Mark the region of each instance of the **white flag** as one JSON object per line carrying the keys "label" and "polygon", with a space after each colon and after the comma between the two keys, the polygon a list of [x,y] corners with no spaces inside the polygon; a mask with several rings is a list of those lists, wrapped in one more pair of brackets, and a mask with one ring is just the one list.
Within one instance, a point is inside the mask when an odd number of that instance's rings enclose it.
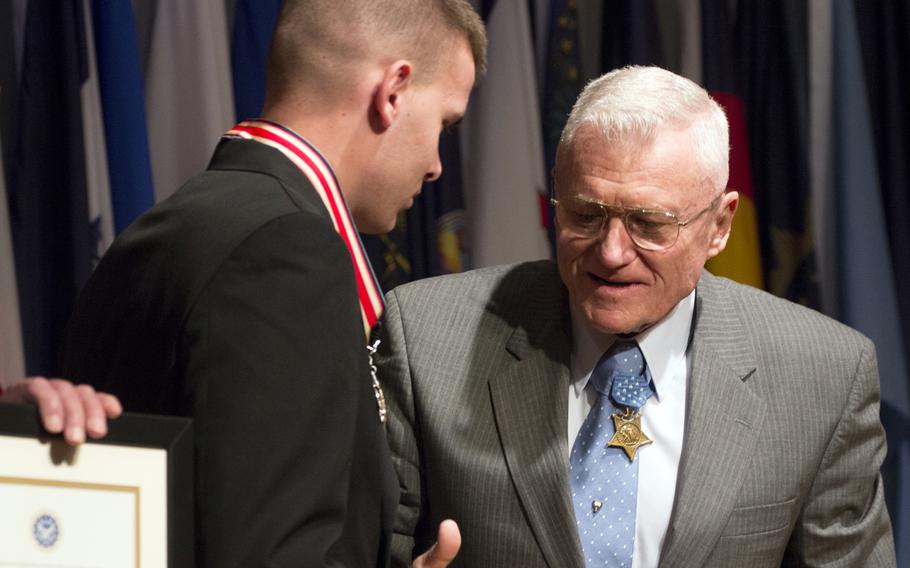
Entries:
{"label": "white flag", "polygon": [[680,56],[680,74],[701,85],[703,80],[701,18],[701,3],[697,0],[677,0],[679,11],[679,20],[681,29],[679,50]]}
{"label": "white flag", "polygon": [[93,253],[96,257],[93,264],[101,257],[113,240],[114,229],[103,117],[101,103],[93,28],[91,15],[93,11],[89,0],[83,0],[85,13],[86,40],[89,72],[88,77],[81,89],[81,98],[83,130],[85,149],[87,202],[89,215],[87,221],[93,226],[92,234],[94,241]]}
{"label": "white flag", "polygon": [[527,2],[499,1],[488,18],[488,73],[473,94],[464,123],[463,149],[464,191],[469,220],[472,264],[477,267],[550,257],[545,230],[541,221],[541,197],[547,194],[538,91]]}
{"label": "white flag", "polygon": [[158,0],[137,5],[137,25],[146,27],[148,45],[145,78],[146,107],[153,177],[157,201],[173,193],[187,179],[205,169],[219,137],[234,124],[234,109],[225,5],[224,0]]}

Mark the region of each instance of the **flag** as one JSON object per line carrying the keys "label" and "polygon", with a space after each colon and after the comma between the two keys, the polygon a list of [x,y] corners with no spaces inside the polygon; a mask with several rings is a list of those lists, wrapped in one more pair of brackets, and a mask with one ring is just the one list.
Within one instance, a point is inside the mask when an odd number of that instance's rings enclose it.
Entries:
{"label": "flag", "polygon": [[0,388],[7,385],[24,376],[24,366],[22,338],[16,277],[7,202],[5,161],[8,155],[8,142],[11,138],[14,114],[17,77],[12,5],[6,2],[0,2]]}
{"label": "flag", "polygon": [[702,85],[701,71],[702,63],[701,12],[700,0],[651,0],[656,18],[660,44],[662,48],[661,55],[663,67]]}
{"label": "flag", "polygon": [[810,0],[808,4],[810,25],[809,34],[810,132],[810,149],[811,193],[813,234],[819,281],[818,286],[819,298],[822,311],[831,317],[839,318],[836,266],[839,254],[835,237],[835,207],[832,184],[832,99],[832,15],[833,9],[832,0]]}
{"label": "flag", "polygon": [[664,65],[662,40],[656,8],[653,0],[616,0],[605,5],[603,12],[603,27],[601,64],[604,72],[628,65]]}
{"label": "flag", "polygon": [[735,31],[735,68],[738,72],[737,82],[746,110],[752,179],[757,216],[761,229],[759,237],[766,288],[774,294],[816,308],[820,306],[812,224],[810,188],[808,101],[807,9],[804,2],[755,2],[739,3]]}
{"label": "flag", "polygon": [[476,267],[550,257],[550,252],[542,217],[546,195],[546,183],[539,101],[527,3],[508,1],[485,6],[489,14],[487,26],[489,40],[487,77],[475,90],[463,124],[462,153],[465,195],[469,224],[472,261]]}
{"label": "flag", "polygon": [[539,97],[543,100],[546,77],[546,63],[548,48],[548,41],[550,22],[551,0],[528,0],[529,6],[529,13],[531,21],[532,39],[534,47],[534,57]]}
{"label": "flag", "polygon": [[675,0],[678,10],[678,16],[680,28],[679,39],[679,56],[680,74],[699,84],[703,84],[703,65],[701,11],[700,0]]}
{"label": "flag", "polygon": [[[578,8],[576,0],[552,0],[550,7],[549,27],[547,42],[545,79],[541,114],[542,118],[546,176],[552,176],[559,141],[569,115],[583,87],[581,72]],[[552,206],[547,203],[547,227],[550,244],[554,247],[555,239]]]}
{"label": "flag", "polygon": [[402,211],[398,215],[395,227],[386,234],[361,234],[361,239],[382,290],[387,292],[400,285],[427,275],[415,274],[409,247],[408,233],[415,232],[414,224],[408,218],[412,216],[412,212],[418,205],[416,199],[413,207],[407,212]]}
{"label": "flag", "polygon": [[832,72],[833,86],[833,177],[836,207],[839,260],[838,268],[841,315],[843,321],[869,336],[876,345],[881,383],[882,417],[888,437],[888,454],[883,470],[898,552],[898,565],[906,566],[910,560],[910,392],[910,377],[907,371],[892,264],[875,150],[875,143],[853,3],[849,0],[834,0]]}
{"label": "flag", "polygon": [[585,0],[576,0],[578,23],[578,37],[579,47],[578,51],[582,81],[583,85],[599,77],[601,73],[602,22],[603,18],[604,6],[602,2],[593,2]]}
{"label": "flag", "polygon": [[188,178],[205,169],[215,146],[223,133],[235,124],[225,6],[223,0],[157,0],[136,4],[137,19],[148,41],[148,57],[145,69],[145,89],[151,162],[156,198],[160,200],[171,194]]}
{"label": "flag", "polygon": [[709,260],[706,267],[713,273],[760,289],[764,288],[754,195],[751,180],[745,114],[741,100],[736,96],[729,93],[711,92],[712,97],[725,109],[730,127],[730,175],[728,187],[739,193],[739,204],[732,226],[732,230],[725,249],[717,256]]}
{"label": "flag", "polygon": [[[910,2],[854,2],[867,85],[874,85],[868,92],[885,215],[896,282],[898,289],[910,290],[910,246],[900,246],[910,244],[910,225],[906,222],[910,209],[910,144],[910,52]],[[904,337],[904,353],[910,353],[910,294],[901,294],[898,298]]]}
{"label": "flag", "polygon": [[17,136],[10,165],[10,218],[12,227],[27,373],[51,375],[58,369],[56,351],[76,296],[89,274],[91,263],[91,235],[88,224],[85,157],[81,105],[81,89],[88,72],[82,0],[59,0],[52,2],[29,2],[25,24],[23,64],[19,94]]}
{"label": "flag", "polygon": [[85,39],[87,67],[87,74],[81,88],[81,106],[84,137],[88,223],[90,228],[91,242],[92,265],[95,266],[113,240],[114,234],[114,222],[112,209],[107,156],[97,65],[90,0],[82,0],[85,17]]}
{"label": "flag", "polygon": [[701,22],[703,63],[701,67],[703,78],[703,85],[724,109],[729,123],[730,145],[730,178],[727,187],[738,192],[740,197],[737,213],[734,218],[731,233],[724,251],[707,262],[707,269],[717,275],[726,277],[759,288],[764,288],[754,194],[752,184],[746,118],[736,79],[733,51],[732,25],[726,0],[702,0],[701,11]]}
{"label": "flag", "polygon": [[[412,235],[411,243],[426,242],[428,246],[424,255],[428,260],[429,275],[440,275],[457,273],[470,269],[472,265],[467,236],[468,232],[467,219],[462,191],[463,185],[461,150],[459,133],[455,131],[441,137],[440,145],[440,156],[446,175],[424,187],[424,203],[413,216],[419,215],[426,220],[424,224],[431,238],[427,239],[419,234]],[[412,257],[418,256],[412,244]]]}
{"label": "flag", "polygon": [[15,267],[7,207],[7,201],[2,153],[0,153],[0,388],[10,385],[25,374],[23,355],[23,350],[18,296],[15,275]]}
{"label": "flag", "polygon": [[263,105],[265,92],[267,56],[274,28],[279,12],[281,0],[237,0],[234,14],[233,35],[231,45],[231,56],[234,98],[237,120],[259,118]]}
{"label": "flag", "polygon": [[135,19],[131,3],[114,0],[94,0],[92,12],[100,94],[103,107],[103,120],[111,201],[113,212],[113,228],[117,234],[155,203],[150,162],[142,78]]}
{"label": "flag", "polygon": [[13,134],[17,96],[18,78],[18,62],[16,40],[17,35],[14,26],[16,22],[12,2],[0,2],[0,159],[9,164],[11,143],[15,138]]}

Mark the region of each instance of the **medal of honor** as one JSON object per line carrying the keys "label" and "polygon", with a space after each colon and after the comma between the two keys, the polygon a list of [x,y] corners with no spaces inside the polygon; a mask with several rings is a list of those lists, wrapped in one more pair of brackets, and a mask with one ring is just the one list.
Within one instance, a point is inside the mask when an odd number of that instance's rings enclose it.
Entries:
{"label": "medal of honor", "polygon": [[623,449],[627,455],[630,461],[632,461],[639,447],[652,443],[652,440],[645,435],[641,428],[641,417],[639,413],[628,408],[621,414],[617,413],[612,415],[612,419],[615,427],[615,432],[607,445],[611,447],[619,447]]}

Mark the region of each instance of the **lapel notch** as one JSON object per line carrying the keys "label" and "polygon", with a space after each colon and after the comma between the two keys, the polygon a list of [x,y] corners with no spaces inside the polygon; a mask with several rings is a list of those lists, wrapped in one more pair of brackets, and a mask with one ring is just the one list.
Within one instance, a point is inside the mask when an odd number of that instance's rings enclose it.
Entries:
{"label": "lapel notch", "polygon": [[522,309],[502,308],[503,313],[522,314],[510,320],[511,332],[503,347],[508,359],[505,372],[490,379],[489,387],[496,424],[508,469],[530,526],[547,563],[552,568],[585,568],[578,538],[568,479],[567,414],[569,375],[568,367],[570,342],[564,319],[568,317],[564,290],[556,278],[537,275],[531,288],[520,291]]}

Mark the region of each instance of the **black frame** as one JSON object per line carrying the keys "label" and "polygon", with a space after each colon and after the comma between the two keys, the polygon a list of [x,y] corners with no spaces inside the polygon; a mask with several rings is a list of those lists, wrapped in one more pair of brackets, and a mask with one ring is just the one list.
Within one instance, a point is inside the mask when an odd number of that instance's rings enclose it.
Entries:
{"label": "black frame", "polygon": [[[193,443],[192,420],[188,418],[134,413],[124,413],[121,417],[108,421],[108,434],[101,440],[88,439],[86,443],[164,449],[167,455],[167,510],[168,568],[190,568],[194,566]],[[0,403],[0,434],[6,435],[37,438],[41,440],[62,440],[62,435],[50,434],[41,426],[37,410],[34,406],[17,404]]]}

